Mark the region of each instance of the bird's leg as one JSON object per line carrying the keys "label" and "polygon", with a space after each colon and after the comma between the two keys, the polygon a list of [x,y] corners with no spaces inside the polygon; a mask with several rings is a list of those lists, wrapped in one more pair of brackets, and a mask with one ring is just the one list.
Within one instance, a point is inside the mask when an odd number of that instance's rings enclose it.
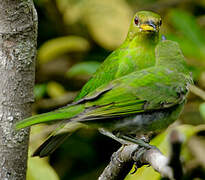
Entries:
{"label": "bird's leg", "polygon": [[134,163],[135,167],[134,165],[134,171],[130,173],[133,174],[140,168],[145,165],[150,165],[147,163],[140,162],[142,161],[140,160],[142,155],[148,150],[144,147],[142,147],[140,148],[136,151],[133,151],[132,155],[133,161],[134,159]]}
{"label": "bird's leg", "polygon": [[[118,131],[112,133],[102,128],[99,129],[99,130],[102,134],[107,136],[119,142],[123,145],[125,146],[125,145],[133,143],[139,145],[139,150],[137,147],[136,151],[133,151],[133,154],[130,156],[134,157],[135,163],[135,169],[133,173],[139,168],[146,164],[141,164],[139,160],[140,158],[147,150],[152,149],[156,149],[156,147],[149,144],[148,142],[149,142],[147,138],[143,136],[144,137],[139,138],[135,137],[131,137],[127,135],[123,135]],[[115,152],[114,154],[111,158],[111,162],[112,160],[114,163],[114,159],[116,156]],[[115,159],[121,163],[121,161],[119,157],[118,157]],[[122,149],[124,148],[123,146]]]}
{"label": "bird's leg", "polygon": [[145,134],[141,135],[137,135],[136,137],[133,138],[137,139],[140,139],[144,141],[145,143],[149,143],[150,141],[150,136]]}
{"label": "bird's leg", "polygon": [[147,165],[147,163],[142,163],[140,160],[141,157],[147,150],[152,149],[156,149],[158,148],[154,146],[149,144],[148,142],[149,142],[147,138],[145,137],[140,138],[134,137],[130,137],[126,135],[119,135],[121,134],[118,135],[120,138],[125,140],[139,145],[139,149],[137,151],[133,151],[132,155],[131,155],[133,158],[135,162],[135,167],[134,172],[131,173],[134,174],[137,170],[139,168],[143,166],[143,165]]}
{"label": "bird's leg", "polygon": [[127,136],[128,135],[123,135],[119,134],[119,136],[118,134],[119,138],[133,143],[138,144],[138,145],[147,149],[152,149],[153,147],[153,146],[147,143],[142,139],[135,138]]}
{"label": "bird's leg", "polygon": [[143,147],[147,149],[149,149],[156,148],[156,147],[151,145],[148,143],[146,142],[148,142],[147,139],[141,138],[132,137],[125,135],[123,135],[119,132],[112,133],[102,128],[99,128],[99,132],[117,141],[122,144],[128,144],[132,143],[137,144],[141,147]]}
{"label": "bird's leg", "polygon": [[100,128],[98,129],[100,133],[113,139],[122,144],[127,144],[127,141],[120,138],[114,134],[108,131],[103,128]]}
{"label": "bird's leg", "polygon": [[121,151],[119,152],[112,153],[114,154],[111,156],[111,161],[114,162],[114,158],[116,158],[116,160],[120,162],[121,164],[122,162],[122,161],[118,154],[115,153],[119,153],[119,155],[122,150],[123,152],[123,148],[126,146],[127,142],[128,141],[122,140],[124,139],[119,138],[112,133],[108,131],[103,128],[100,128],[98,129],[100,133],[109,137],[113,139],[122,144]]}

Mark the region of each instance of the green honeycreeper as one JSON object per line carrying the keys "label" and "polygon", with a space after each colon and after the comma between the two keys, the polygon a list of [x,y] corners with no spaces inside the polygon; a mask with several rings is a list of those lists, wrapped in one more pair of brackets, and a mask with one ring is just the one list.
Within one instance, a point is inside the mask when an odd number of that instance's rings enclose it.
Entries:
{"label": "green honeycreeper", "polygon": [[131,23],[127,37],[124,43],[108,57],[88,82],[83,88],[73,103],[63,108],[47,113],[31,117],[23,120],[16,124],[16,128],[19,129],[39,123],[60,121],[62,123],[57,130],[35,151],[34,156],[38,156],[43,157],[53,152],[56,148],[68,135],[69,129],[72,129],[73,124],[80,126],[84,124],[100,129],[100,132],[115,139],[123,144],[131,143],[138,143],[142,144],[137,137],[143,135],[148,135],[159,132],[167,127],[179,116],[185,102],[189,84],[192,83],[192,79],[186,67],[185,60],[177,43],[166,40],[159,42],[159,29],[161,25],[161,20],[160,16],[154,13],[146,11],[141,11],[136,13]]}

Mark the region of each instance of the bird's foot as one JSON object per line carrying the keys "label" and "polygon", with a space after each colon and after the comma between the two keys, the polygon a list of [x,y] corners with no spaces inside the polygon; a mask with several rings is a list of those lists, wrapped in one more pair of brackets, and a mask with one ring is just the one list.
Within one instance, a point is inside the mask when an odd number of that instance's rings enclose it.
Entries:
{"label": "bird's foot", "polygon": [[145,139],[141,139],[132,137],[125,135],[119,135],[120,138],[129,142],[131,142],[137,144],[141,147],[143,147],[147,149],[150,149],[154,147],[148,143],[143,140]]}
{"label": "bird's foot", "polygon": [[141,158],[146,151],[147,151],[147,147],[140,147],[137,151],[133,151],[132,156],[132,157],[134,161],[134,171],[130,173],[133,174],[140,168],[145,165],[149,165],[147,163],[143,163],[141,160]]}
{"label": "bird's foot", "polygon": [[118,162],[120,163],[123,163],[123,161],[121,157],[120,156],[121,153],[126,145],[124,145],[126,144],[122,145],[121,150],[113,153],[111,157],[111,160],[114,164],[116,160]]}
{"label": "bird's foot", "polygon": [[111,161],[114,165],[116,161],[120,163],[124,163],[123,162],[119,156],[120,155],[116,152],[114,152],[111,157]]}

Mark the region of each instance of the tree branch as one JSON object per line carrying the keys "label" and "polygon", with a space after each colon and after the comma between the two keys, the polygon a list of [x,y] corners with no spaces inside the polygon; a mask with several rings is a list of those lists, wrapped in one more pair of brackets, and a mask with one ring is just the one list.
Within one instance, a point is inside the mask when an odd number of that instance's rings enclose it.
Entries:
{"label": "tree branch", "polygon": [[34,81],[35,65],[37,30],[37,15],[32,0],[0,0],[0,83],[1,81],[0,90],[0,180],[22,180],[26,179],[27,152],[29,133],[29,129],[25,129],[18,132],[14,131],[13,125],[19,120],[21,120],[31,115],[31,102],[33,102],[33,93]]}
{"label": "tree branch", "polygon": [[132,158],[132,153],[136,151],[137,148],[138,150],[138,145],[133,144],[133,145],[126,146],[122,146],[118,151],[113,154],[110,162],[101,175],[98,179],[99,180],[123,180],[132,168],[134,162]]}
{"label": "tree branch", "polygon": [[168,158],[161,153],[158,148],[152,148],[148,150],[143,149],[138,147],[139,146],[135,144],[124,146],[123,146],[116,152],[113,155],[110,162],[98,179],[99,180],[123,180],[130,171],[134,163],[135,163],[136,167],[136,171],[138,167],[139,168],[144,165],[148,165],[152,166],[153,169],[161,174],[161,176],[171,180],[177,179],[181,179],[183,174],[180,159],[180,155],[181,145],[183,140],[180,134],[179,134],[176,130],[172,131],[170,137],[171,147],[171,151],[170,158]]}
{"label": "tree branch", "polygon": [[135,162],[138,166],[138,168],[145,164],[149,164],[150,165],[163,176],[173,179],[173,174],[172,169],[168,166],[169,162],[168,158],[163,155],[157,148],[147,150],[142,154],[141,154],[139,158],[138,154],[140,153],[141,149],[138,148],[138,145],[133,144],[133,145],[122,146],[118,151],[114,153],[110,162],[101,175],[98,180],[123,180],[130,171],[134,163]]}

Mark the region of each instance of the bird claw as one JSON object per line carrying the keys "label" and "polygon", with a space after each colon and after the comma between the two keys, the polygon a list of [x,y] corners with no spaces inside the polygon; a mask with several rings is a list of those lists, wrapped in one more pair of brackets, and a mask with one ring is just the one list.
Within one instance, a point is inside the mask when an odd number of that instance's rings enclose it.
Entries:
{"label": "bird claw", "polygon": [[[133,159],[135,162],[134,161],[135,168],[133,172],[130,174],[134,174],[137,170],[137,169],[142,167],[144,165],[148,165],[146,163],[142,163],[141,160],[140,161],[142,155],[148,150],[147,147],[143,147],[139,148],[137,151],[133,151],[133,153],[131,154],[133,158]],[[150,144],[150,148],[152,148],[155,146],[151,146]]]}
{"label": "bird claw", "polygon": [[134,168],[133,172],[130,172],[130,174],[135,174],[139,168],[140,168],[144,165],[147,165],[143,163],[140,163],[140,161],[135,161],[134,164]]}
{"label": "bird claw", "polygon": [[138,168],[136,165],[135,163],[134,170],[133,172],[130,172],[130,174],[135,174],[137,172]]}
{"label": "bird claw", "polygon": [[133,151],[132,153],[132,156],[135,162],[136,165],[136,161],[137,163],[140,159],[140,157],[148,150],[144,147],[139,148],[137,151]]}

